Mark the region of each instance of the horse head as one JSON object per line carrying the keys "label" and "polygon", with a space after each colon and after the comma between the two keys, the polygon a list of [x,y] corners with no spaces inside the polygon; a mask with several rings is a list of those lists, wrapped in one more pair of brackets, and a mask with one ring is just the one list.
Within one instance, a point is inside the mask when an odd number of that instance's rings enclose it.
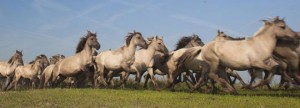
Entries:
{"label": "horse head", "polygon": [[133,33],[128,33],[128,35],[126,37],[126,45],[129,46],[131,44],[142,47],[143,48],[147,48],[147,44],[142,35],[140,32],[133,31]]}

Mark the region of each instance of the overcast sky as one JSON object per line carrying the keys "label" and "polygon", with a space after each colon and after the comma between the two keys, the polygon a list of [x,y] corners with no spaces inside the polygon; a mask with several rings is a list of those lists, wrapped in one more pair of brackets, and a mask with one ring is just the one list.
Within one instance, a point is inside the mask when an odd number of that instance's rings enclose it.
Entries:
{"label": "overcast sky", "polygon": [[83,2],[79,2],[82,0],[0,0],[0,60],[7,60],[13,54],[15,50],[23,50],[24,59],[26,63],[35,58],[35,56],[42,53],[51,56],[55,54],[62,54],[69,56],[75,54],[75,48],[80,38],[85,35],[87,30],[91,30],[93,32],[97,32],[98,38],[101,45],[101,51],[106,50],[110,48],[115,49],[125,44],[125,34],[134,30],[141,32],[145,37],[156,35],[162,36],[169,50],[173,50],[176,43],[180,37],[192,35],[194,33],[198,34],[204,42],[211,41],[215,36],[218,28],[226,33],[235,37],[242,36],[250,36],[263,25],[259,20],[269,18],[276,16],[285,17],[287,24],[296,31],[300,31],[300,4],[299,0],[210,0],[90,0]]}

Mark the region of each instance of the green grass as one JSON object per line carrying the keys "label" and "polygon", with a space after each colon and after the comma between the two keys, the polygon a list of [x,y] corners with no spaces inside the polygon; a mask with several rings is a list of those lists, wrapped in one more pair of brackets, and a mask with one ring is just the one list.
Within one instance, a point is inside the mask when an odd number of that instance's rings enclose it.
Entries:
{"label": "green grass", "polygon": [[223,107],[228,107],[232,108],[237,107],[249,107],[254,108],[258,107],[263,108],[267,107],[274,108],[278,107],[279,108],[285,107],[286,108],[291,108],[300,107],[300,90],[290,90],[286,91],[282,90],[273,91],[265,90],[239,90],[239,95],[228,95],[222,92],[216,95],[211,94],[207,94],[196,92],[192,93],[186,92],[170,92],[165,90],[159,91],[150,90],[118,89],[58,89],[30,90],[15,91],[3,92],[0,93],[0,107],[16,107],[29,108],[36,107],[72,107],[70,108],[77,107],[157,107],[161,108],[170,107],[188,108],[193,107],[206,107],[204,108],[214,107],[218,108]]}

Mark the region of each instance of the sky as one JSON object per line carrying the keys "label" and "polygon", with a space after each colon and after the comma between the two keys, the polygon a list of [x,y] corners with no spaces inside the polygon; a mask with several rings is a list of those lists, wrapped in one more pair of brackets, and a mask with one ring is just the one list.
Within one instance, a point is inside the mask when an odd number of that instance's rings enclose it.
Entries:
{"label": "sky", "polygon": [[80,38],[86,34],[87,30],[97,33],[97,38],[101,45],[100,51],[111,49],[117,49],[125,44],[125,36],[134,30],[141,32],[144,38],[157,35],[162,37],[169,50],[173,50],[177,41],[183,36],[189,36],[194,33],[198,35],[205,43],[211,41],[216,35],[218,29],[234,37],[239,37],[244,36],[248,37],[255,33],[263,24],[260,20],[270,18],[277,16],[284,17],[287,23],[294,31],[300,31],[300,0],[205,0],[90,0],[83,2],[80,0],[0,0],[0,61],[7,60],[14,54],[15,50],[22,50],[24,62],[26,63],[32,60],[39,54],[45,54],[49,57],[56,54],[63,54],[67,56],[72,56],[75,52],[76,46]]}

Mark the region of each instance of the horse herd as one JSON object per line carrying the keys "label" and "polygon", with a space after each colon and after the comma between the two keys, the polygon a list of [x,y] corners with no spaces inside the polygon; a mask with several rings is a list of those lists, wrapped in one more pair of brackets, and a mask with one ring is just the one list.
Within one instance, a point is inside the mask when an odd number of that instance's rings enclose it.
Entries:
{"label": "horse herd", "polygon": [[[97,53],[101,46],[98,41],[95,33],[88,31],[86,36],[81,38],[77,46],[75,55],[68,57],[59,54],[51,57],[49,61],[46,55],[42,54],[37,56],[33,61],[28,64],[24,64],[22,58],[22,51],[17,50],[13,56],[7,62],[0,62],[0,77],[6,80],[2,86],[2,90],[8,90],[12,88],[17,89],[20,79],[29,79],[32,87],[37,87],[41,88],[50,87],[56,87],[67,79],[73,83],[78,84],[87,80],[92,86],[97,87],[101,86],[103,87],[114,86],[113,77],[120,77],[120,87],[124,88],[130,74],[135,74],[135,82],[139,84],[143,75],[145,79],[144,87],[147,87],[147,83],[150,78],[156,90],[160,88],[154,76],[155,74],[167,76],[167,88],[173,91],[175,84],[180,83],[182,76],[192,91],[200,88],[205,85],[209,91],[214,92],[216,91],[215,83],[222,85],[223,91],[230,93],[238,93],[233,85],[236,80],[232,81],[230,75],[240,80],[242,87],[251,89],[259,86],[268,85],[274,74],[282,75],[280,85],[285,83],[299,85],[300,83],[299,61],[300,53],[300,33],[292,31],[282,18],[276,17],[272,19],[262,20],[264,24],[251,38],[233,38],[218,30],[217,35],[214,40],[208,43],[204,44],[200,38],[195,34],[187,37],[182,37],[178,42],[175,51],[169,51],[164,44],[163,39],[157,36],[152,37],[145,40],[140,32],[135,31],[127,34],[125,45],[115,50],[110,50]],[[251,79],[250,84],[246,84],[237,73],[236,70],[246,70],[250,73]],[[258,83],[252,84],[257,77],[261,77],[264,72],[264,76]],[[142,48],[137,50],[137,46]]]}

